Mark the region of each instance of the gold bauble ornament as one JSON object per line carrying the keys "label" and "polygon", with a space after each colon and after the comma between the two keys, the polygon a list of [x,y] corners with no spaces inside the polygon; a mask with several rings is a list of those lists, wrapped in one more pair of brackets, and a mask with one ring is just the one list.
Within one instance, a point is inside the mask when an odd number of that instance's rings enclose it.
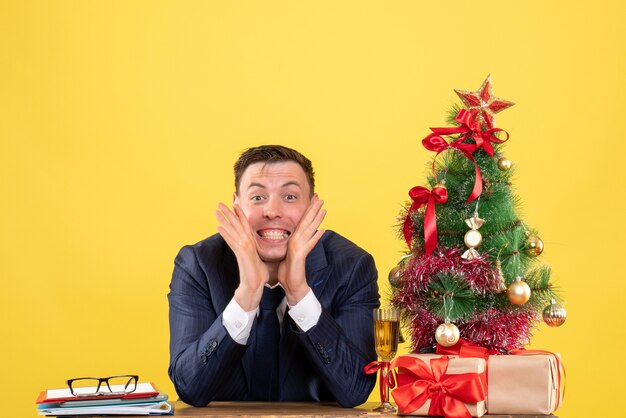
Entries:
{"label": "gold bauble ornament", "polygon": [[388,277],[390,283],[392,287],[398,287],[402,279],[401,276],[401,268],[398,264],[390,270]]}
{"label": "gold bauble ornament", "polygon": [[436,184],[433,188],[433,189],[438,188],[442,188],[447,190],[446,185],[445,187],[445,182],[443,179],[442,181]]}
{"label": "gold bauble ornament", "polygon": [[542,314],[543,319],[546,324],[552,327],[556,327],[560,326],[565,322],[567,314],[565,308],[558,304],[556,302],[553,298],[551,304],[545,307]]}
{"label": "gold bauble ornament", "polygon": [[499,170],[504,171],[508,171],[511,167],[512,164],[510,160],[505,157],[502,157],[498,159],[497,163]]}
{"label": "gold bauble ornament", "polygon": [[438,344],[445,347],[449,347],[455,345],[459,341],[460,335],[458,328],[453,324],[449,322],[446,322],[440,325],[439,325],[435,332],[435,338]]}
{"label": "gold bauble ornament", "polygon": [[522,305],[526,303],[529,299],[531,294],[531,290],[527,283],[523,282],[522,277],[517,277],[513,283],[508,287],[507,292],[507,296],[510,302],[517,305]]}
{"label": "gold bauble ornament", "polygon": [[540,255],[544,249],[544,243],[537,235],[532,235],[527,238],[526,243],[526,250],[528,254],[535,257]]}

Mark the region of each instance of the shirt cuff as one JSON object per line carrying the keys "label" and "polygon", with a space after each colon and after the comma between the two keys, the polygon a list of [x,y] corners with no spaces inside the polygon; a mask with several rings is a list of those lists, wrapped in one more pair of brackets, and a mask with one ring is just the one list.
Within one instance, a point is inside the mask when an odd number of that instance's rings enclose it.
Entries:
{"label": "shirt cuff", "polygon": [[307,331],[316,325],[322,313],[322,307],[312,290],[312,289],[294,306],[289,305],[288,313],[300,329],[305,332]]}
{"label": "shirt cuff", "polygon": [[233,297],[225,309],[222,315],[222,323],[225,328],[232,339],[239,344],[244,345],[246,344],[251,332],[253,322],[259,308],[258,307],[254,310],[247,312],[237,303]]}

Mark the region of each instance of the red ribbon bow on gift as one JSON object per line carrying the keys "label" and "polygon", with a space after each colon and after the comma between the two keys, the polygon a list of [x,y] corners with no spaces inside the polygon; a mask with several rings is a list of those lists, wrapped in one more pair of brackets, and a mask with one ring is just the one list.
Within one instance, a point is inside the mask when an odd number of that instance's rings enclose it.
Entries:
{"label": "red ribbon bow on gift", "polygon": [[445,347],[437,343],[436,350],[436,354],[452,355],[456,355],[463,358],[470,357],[483,358],[487,360],[490,355],[502,354],[495,350],[489,349],[483,346],[469,342],[461,338],[455,345],[449,347]]}
{"label": "red ribbon bow on gift", "polygon": [[403,231],[405,239],[410,251],[413,235],[413,229],[411,225],[411,214],[426,204],[426,209],[424,219],[424,230],[426,255],[429,256],[436,247],[438,243],[435,208],[435,204],[442,204],[446,202],[448,197],[446,188],[442,186],[436,186],[431,190],[421,186],[415,186],[408,192],[413,202],[408,212],[403,225]]}
{"label": "red ribbon bow on gift", "polygon": [[[502,129],[497,128],[493,128],[483,131],[480,124],[475,121],[475,114],[461,108],[454,120],[461,124],[457,127],[437,128],[430,128],[432,133],[423,139],[422,143],[426,149],[437,152],[436,158],[438,154],[445,150],[450,148],[458,150],[475,165],[475,172],[476,176],[473,189],[467,201],[469,203],[479,197],[482,191],[482,176],[478,165],[473,156],[474,152],[482,148],[488,155],[493,156],[494,150],[492,143],[500,144],[508,140],[509,134]],[[452,135],[461,133],[461,137],[451,143],[447,142],[441,135]],[[493,134],[497,132],[504,132],[506,135],[506,139],[502,140]],[[435,167],[434,159],[432,168],[433,174],[436,180]],[[474,143],[463,143],[468,139],[474,139]]]}
{"label": "red ribbon bow on gift", "polygon": [[393,390],[392,394],[402,413],[410,413],[418,409],[429,399],[431,400],[428,415],[462,418],[471,418],[470,414],[464,403],[475,403],[485,400],[485,390],[478,373],[446,374],[449,361],[448,356],[430,360],[432,372],[424,361],[416,357],[400,356],[391,363],[392,368],[398,367],[404,369],[413,376],[409,377],[410,383],[399,386]]}
{"label": "red ribbon bow on gift", "polygon": [[445,347],[439,344],[436,345],[436,354],[454,355],[463,358],[484,358],[486,362],[486,369],[484,374],[481,374],[481,380],[486,391],[488,390],[489,362],[489,356],[502,354],[496,351],[477,344],[471,343],[461,338],[455,345],[449,347]]}

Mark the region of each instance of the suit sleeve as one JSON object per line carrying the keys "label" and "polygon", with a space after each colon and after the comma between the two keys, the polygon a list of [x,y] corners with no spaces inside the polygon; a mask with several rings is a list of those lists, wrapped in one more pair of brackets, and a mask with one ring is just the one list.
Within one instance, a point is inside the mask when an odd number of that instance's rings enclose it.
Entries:
{"label": "suit sleeve", "polygon": [[168,297],[169,307],[170,339],[170,362],[168,373],[181,400],[195,406],[204,406],[210,402],[229,377],[228,372],[235,368],[246,350],[247,346],[236,343],[230,336],[222,324],[222,315],[217,313],[211,301],[208,276],[200,266],[193,248],[188,246],[182,248],[176,259]]}
{"label": "suit sleeve", "polygon": [[373,314],[372,310],[379,307],[379,300],[376,269],[373,258],[369,254],[365,254],[358,259],[347,278],[345,291],[333,305],[330,312],[326,309],[322,309],[322,313],[317,324],[307,332],[297,333],[313,366],[340,405],[344,407],[353,407],[366,401],[375,384],[375,375],[366,375],[363,371],[363,366],[377,359],[374,346]]}

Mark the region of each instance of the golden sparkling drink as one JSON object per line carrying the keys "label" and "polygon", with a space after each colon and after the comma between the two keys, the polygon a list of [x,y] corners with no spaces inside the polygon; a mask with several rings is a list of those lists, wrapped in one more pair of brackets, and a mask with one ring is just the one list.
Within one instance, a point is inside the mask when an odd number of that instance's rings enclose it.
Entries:
{"label": "golden sparkling drink", "polygon": [[398,349],[399,333],[400,325],[399,321],[385,320],[375,320],[374,328],[375,334],[375,346],[378,356],[385,361],[391,361],[395,356]]}

